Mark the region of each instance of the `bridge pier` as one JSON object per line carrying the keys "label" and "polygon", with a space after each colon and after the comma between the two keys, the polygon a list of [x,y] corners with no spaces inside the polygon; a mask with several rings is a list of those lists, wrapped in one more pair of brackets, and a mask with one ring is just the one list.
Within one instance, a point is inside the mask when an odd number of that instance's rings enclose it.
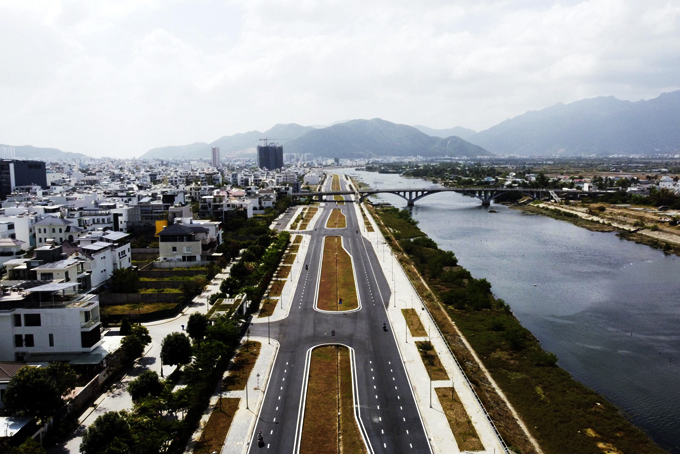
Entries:
{"label": "bridge pier", "polygon": [[489,207],[491,203],[491,199],[489,199],[483,198],[485,199],[481,199],[482,203],[482,207]]}

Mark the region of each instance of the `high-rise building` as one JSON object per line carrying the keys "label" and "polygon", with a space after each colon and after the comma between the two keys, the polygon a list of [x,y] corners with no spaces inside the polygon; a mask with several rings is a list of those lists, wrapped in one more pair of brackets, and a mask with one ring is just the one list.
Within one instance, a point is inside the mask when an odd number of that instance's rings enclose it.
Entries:
{"label": "high-rise building", "polygon": [[8,195],[12,193],[17,186],[39,185],[43,189],[48,189],[45,162],[39,161],[17,160],[2,160],[0,163],[0,199],[5,200]]}
{"label": "high-rise building", "polygon": [[257,147],[258,165],[259,168],[271,170],[279,169],[283,167],[283,150],[282,146],[275,144],[269,144]]}
{"label": "high-rise building", "polygon": [[216,168],[221,168],[220,153],[220,151],[219,147],[212,147],[212,166]]}

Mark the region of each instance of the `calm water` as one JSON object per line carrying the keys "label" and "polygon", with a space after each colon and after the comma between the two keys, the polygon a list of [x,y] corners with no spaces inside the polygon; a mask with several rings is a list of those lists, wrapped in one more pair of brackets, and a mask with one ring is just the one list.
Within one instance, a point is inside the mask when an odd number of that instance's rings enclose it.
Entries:
{"label": "calm water", "polygon": [[[625,412],[631,421],[649,433],[657,443],[674,453],[680,453],[680,279],[680,258],[664,254],[648,247],[618,239],[613,233],[596,233],[545,217],[528,215],[496,204],[497,214],[488,213],[479,200],[452,193],[431,195],[417,202],[412,215],[420,222],[419,227],[443,248],[454,252],[462,265],[478,278],[484,277],[491,282],[494,294],[507,302],[526,328],[539,338],[544,348],[558,355],[559,365],[583,383],[601,393]],[[348,174],[356,176],[375,188],[431,187],[432,183],[421,180],[349,170]],[[405,208],[406,202],[396,195],[382,195],[380,199]]]}

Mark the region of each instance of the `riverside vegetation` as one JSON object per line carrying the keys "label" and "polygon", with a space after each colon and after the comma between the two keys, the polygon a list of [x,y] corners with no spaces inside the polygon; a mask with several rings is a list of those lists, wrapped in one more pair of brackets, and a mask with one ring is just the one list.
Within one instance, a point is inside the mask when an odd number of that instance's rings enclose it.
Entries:
{"label": "riverside vegetation", "polygon": [[506,442],[516,452],[536,452],[514,421],[507,408],[495,393],[456,331],[460,330],[531,432],[545,453],[659,453],[664,452],[641,431],[624,418],[620,411],[600,395],[576,381],[565,371],[558,367],[556,355],[542,349],[537,339],[521,325],[505,302],[492,296],[490,283],[485,279],[477,279],[459,265],[453,252],[442,250],[420,230],[408,211],[387,206],[371,209],[379,222],[379,226],[426,304]]}

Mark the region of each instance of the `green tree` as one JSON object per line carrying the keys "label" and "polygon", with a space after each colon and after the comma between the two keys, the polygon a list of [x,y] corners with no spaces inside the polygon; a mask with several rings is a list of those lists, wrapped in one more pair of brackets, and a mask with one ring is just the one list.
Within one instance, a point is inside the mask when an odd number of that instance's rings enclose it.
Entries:
{"label": "green tree", "polygon": [[163,339],[161,349],[161,358],[163,364],[172,365],[176,365],[187,364],[191,362],[192,354],[191,340],[183,333],[176,332],[168,335]]}
{"label": "green tree", "polygon": [[26,366],[22,367],[14,377],[10,380],[3,396],[3,402],[7,410],[13,414],[33,416],[43,421],[52,415],[64,405],[62,397],[68,394],[75,386],[77,378],[71,367],[64,363],[56,363],[44,368],[40,367]]}
{"label": "green tree", "polygon": [[143,355],[145,345],[139,337],[133,335],[129,335],[122,338],[120,349],[122,353],[124,363],[131,362]]}
{"label": "green tree", "polygon": [[149,396],[157,397],[164,391],[164,385],[159,378],[158,374],[154,371],[148,370],[143,372],[140,376],[133,380],[128,385],[128,391],[131,396],[133,401],[136,402]]}
{"label": "green tree", "polygon": [[16,447],[5,444],[0,445],[0,451],[4,454],[45,454],[46,452],[44,448],[36,441],[32,438],[28,437],[20,446]]}
{"label": "green tree", "polygon": [[96,419],[90,427],[85,430],[80,448],[80,452],[84,454],[128,454],[133,451],[134,441],[127,418],[126,412],[107,412]]}
{"label": "green tree", "polygon": [[125,318],[124,318],[122,322],[119,330],[119,334],[125,336],[131,334],[132,330],[131,324],[127,317]]}
{"label": "green tree", "polygon": [[135,270],[128,268],[121,268],[114,270],[111,279],[111,291],[114,293],[137,293],[137,285],[139,281],[139,278]]}
{"label": "green tree", "polygon": [[189,336],[195,341],[200,341],[205,335],[208,324],[208,320],[207,316],[201,313],[194,313],[190,315],[188,320],[186,330]]}

